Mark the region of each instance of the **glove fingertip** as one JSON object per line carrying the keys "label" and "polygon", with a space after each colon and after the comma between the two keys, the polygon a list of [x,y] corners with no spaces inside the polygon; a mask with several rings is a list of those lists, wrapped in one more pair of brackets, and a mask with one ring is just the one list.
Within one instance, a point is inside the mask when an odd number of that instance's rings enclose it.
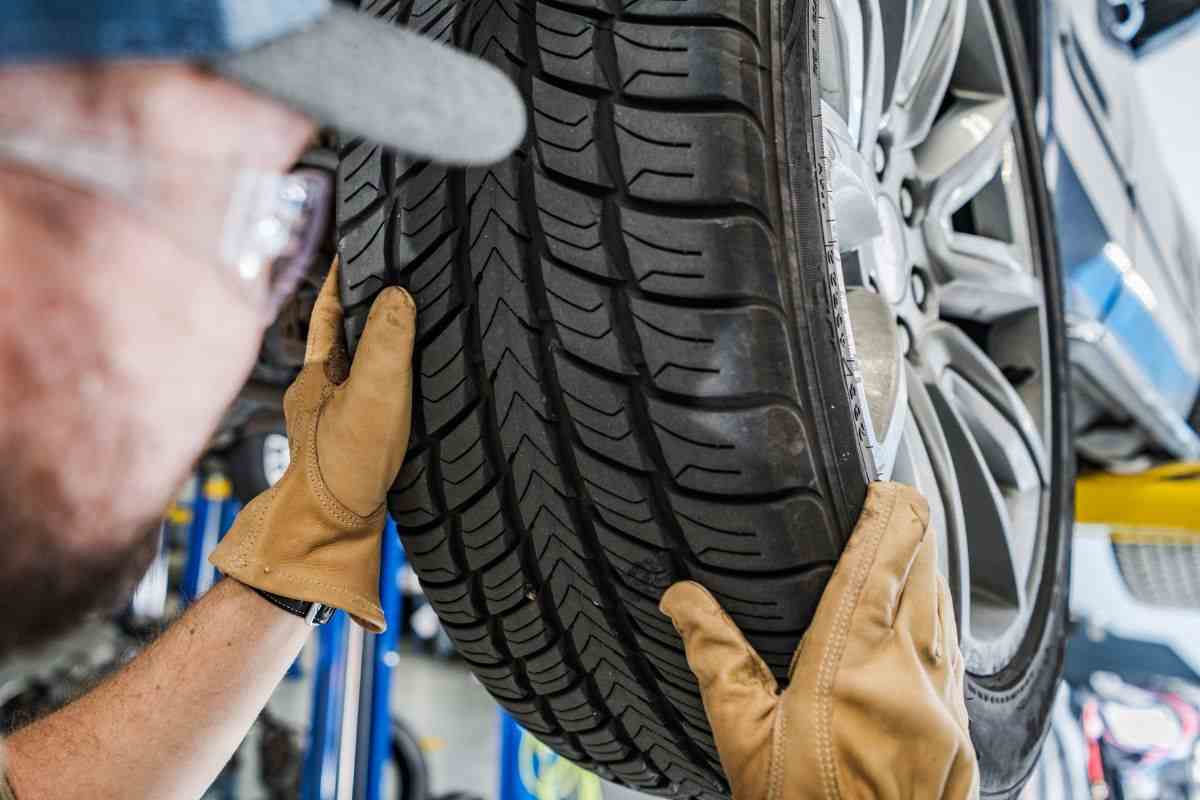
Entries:
{"label": "glove fingertip", "polygon": [[400,314],[402,318],[415,319],[416,311],[416,305],[412,296],[406,289],[396,286],[392,286],[381,291],[374,301],[368,320],[379,313],[395,312]]}
{"label": "glove fingertip", "polygon": [[379,338],[392,348],[398,347],[402,349],[411,348],[415,335],[416,306],[412,296],[402,287],[390,287],[379,293],[372,305],[366,321],[366,329],[363,335],[363,340]]}
{"label": "glove fingertip", "polygon": [[673,584],[662,596],[659,606],[660,611],[669,617],[679,627],[679,622],[693,616],[695,612],[701,609],[705,612],[710,612],[719,605],[708,591],[696,581],[686,580]]}

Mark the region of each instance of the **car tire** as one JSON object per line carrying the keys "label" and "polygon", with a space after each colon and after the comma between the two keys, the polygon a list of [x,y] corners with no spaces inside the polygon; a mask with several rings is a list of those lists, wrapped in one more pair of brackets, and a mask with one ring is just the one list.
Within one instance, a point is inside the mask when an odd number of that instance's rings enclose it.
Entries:
{"label": "car tire", "polygon": [[280,478],[287,467],[290,455],[285,424],[282,416],[266,416],[251,420],[228,452],[226,461],[233,492],[239,502],[246,504],[271,487]]}
{"label": "car tire", "polygon": [[[491,168],[454,169],[406,159],[359,139],[344,143],[338,182],[337,227],[348,343],[355,346],[374,296],[389,284],[408,287],[419,306],[411,447],[388,502],[425,592],[461,654],[484,685],[527,730],[568,758],[611,780],[670,797],[723,797],[729,795],[696,683],[673,625],[656,607],[663,590],[679,579],[696,579],[712,590],[781,680],[860,510],[872,461],[831,225],[816,79],[816,3],[773,4],[736,0],[559,0],[535,3],[367,2],[366,10],[486,57],[512,77],[529,106],[529,134],[518,154]],[[973,731],[984,758],[985,791],[1007,792],[1027,775],[1058,683],[1053,652],[1034,674],[1018,676],[1024,690],[972,688]],[[1063,622],[1047,614],[1043,647]]]}

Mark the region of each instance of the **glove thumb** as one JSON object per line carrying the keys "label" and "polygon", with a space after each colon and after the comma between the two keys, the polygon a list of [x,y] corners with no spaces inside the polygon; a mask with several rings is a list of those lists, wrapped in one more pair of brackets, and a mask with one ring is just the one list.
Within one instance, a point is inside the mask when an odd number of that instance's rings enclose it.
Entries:
{"label": "glove thumb", "polygon": [[774,719],[778,705],[778,686],[768,667],[710,593],[696,582],[686,581],[674,584],[663,596],[659,607],[671,620],[682,637],[689,665],[698,678],[703,701],[724,770],[739,800],[756,800],[752,797],[742,797],[739,787],[756,786],[768,772]]}

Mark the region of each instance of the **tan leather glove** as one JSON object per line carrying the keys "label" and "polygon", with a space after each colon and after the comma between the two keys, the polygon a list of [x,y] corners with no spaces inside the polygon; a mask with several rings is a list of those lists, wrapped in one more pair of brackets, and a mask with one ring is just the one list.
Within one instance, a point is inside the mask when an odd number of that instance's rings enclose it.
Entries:
{"label": "tan leather glove", "polygon": [[949,590],[938,573],[936,536],[929,528],[927,503],[915,490],[898,484],[872,483],[862,515],[824,593],[812,623],[792,660],[789,687],[780,694],[773,676],[714,598],[696,582],[679,582],[665,593],[660,607],[672,619],[685,644],[689,663],[697,676],[723,768],[731,784],[735,800],[884,799],[970,798],[978,795],[978,770],[964,705],[963,667]]}
{"label": "tan leather glove", "polygon": [[221,571],[247,585],[290,598],[321,603],[345,610],[370,632],[387,629],[378,594],[381,538],[386,512],[385,497],[400,468],[410,439],[411,369],[416,310],[409,294],[400,288],[383,289],[374,302],[352,365],[348,367],[342,336],[342,310],[337,294],[337,266],[335,262],[312,311],[304,368],[285,395],[284,405],[291,456],[290,467],[276,485],[248,504],[209,560]]}

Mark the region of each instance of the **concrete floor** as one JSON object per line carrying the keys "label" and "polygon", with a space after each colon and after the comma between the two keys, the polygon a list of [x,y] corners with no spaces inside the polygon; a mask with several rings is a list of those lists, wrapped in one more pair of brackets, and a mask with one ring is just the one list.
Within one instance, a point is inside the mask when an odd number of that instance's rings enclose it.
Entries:
{"label": "concrete floor", "polygon": [[[436,798],[451,792],[466,792],[486,800],[497,799],[499,776],[499,708],[462,662],[404,650],[393,672],[392,712],[410,727],[420,740],[429,767],[431,796]],[[307,680],[284,682],[272,698],[268,708],[278,718],[302,731],[308,714],[310,687]],[[264,800],[266,794],[258,782],[257,730],[243,747],[235,800]],[[602,794],[606,800],[636,800],[649,797],[606,783]],[[214,792],[207,796],[215,800],[220,796]],[[306,653],[305,661],[311,660],[313,653]]]}
{"label": "concrete floor", "polygon": [[498,706],[462,663],[419,654],[404,654],[393,672],[392,710],[394,714],[404,720],[422,740],[422,746],[429,764],[432,793],[436,796],[452,791],[468,791],[485,798],[495,798],[499,776],[499,727]]}

